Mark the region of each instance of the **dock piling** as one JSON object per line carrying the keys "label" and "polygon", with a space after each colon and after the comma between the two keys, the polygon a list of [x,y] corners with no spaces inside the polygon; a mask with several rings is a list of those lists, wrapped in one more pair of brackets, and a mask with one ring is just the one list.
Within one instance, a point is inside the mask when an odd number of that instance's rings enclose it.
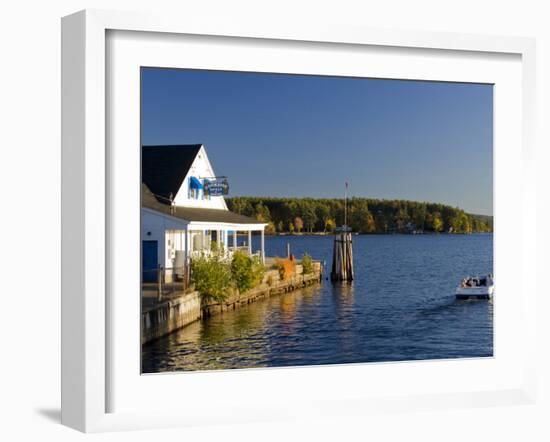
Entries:
{"label": "dock piling", "polygon": [[353,268],[353,254],[351,230],[348,226],[347,205],[347,197],[349,184],[346,180],[345,184],[344,201],[344,224],[341,228],[337,228],[335,234],[333,250],[333,258],[331,274],[331,281],[351,281],[354,279]]}
{"label": "dock piling", "polygon": [[353,264],[353,255],[352,238],[351,233],[347,231],[343,231],[342,233],[337,233],[334,238],[333,255],[333,259],[331,273],[331,281],[351,281],[354,279]]}

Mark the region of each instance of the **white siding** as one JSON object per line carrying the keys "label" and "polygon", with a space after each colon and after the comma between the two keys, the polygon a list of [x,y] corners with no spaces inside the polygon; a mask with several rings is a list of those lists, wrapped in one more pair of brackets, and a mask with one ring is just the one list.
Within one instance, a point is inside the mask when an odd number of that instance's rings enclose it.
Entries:
{"label": "white siding", "polygon": [[185,229],[186,224],[177,220],[164,215],[147,209],[141,209],[141,240],[152,240],[158,242],[158,254],[159,264],[166,267],[171,267],[172,263],[170,259],[166,245],[168,237],[165,233],[170,230],[181,230]]}
{"label": "white siding", "polygon": [[202,146],[194,161],[175,198],[175,204],[181,206],[219,209],[228,210],[223,197],[224,196],[214,197],[203,199],[202,189],[198,199],[191,199],[189,196],[189,191],[190,177],[195,177],[200,179],[205,178],[210,178],[216,176],[210,163],[205,150]]}

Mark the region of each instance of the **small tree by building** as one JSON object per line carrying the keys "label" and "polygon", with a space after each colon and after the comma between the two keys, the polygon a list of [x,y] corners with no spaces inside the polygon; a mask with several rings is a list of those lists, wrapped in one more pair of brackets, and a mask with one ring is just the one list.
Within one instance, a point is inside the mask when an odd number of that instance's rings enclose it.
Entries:
{"label": "small tree by building", "polygon": [[259,257],[251,257],[244,253],[237,250],[233,255],[231,263],[231,277],[235,285],[241,293],[248,291],[262,282],[265,272],[265,267]]}
{"label": "small tree by building", "polygon": [[211,299],[217,301],[223,301],[228,295],[228,290],[231,285],[232,279],[231,270],[229,264],[223,259],[219,253],[214,253],[209,257],[203,255],[191,260],[191,281],[194,285],[196,290],[200,293],[201,297],[205,299]]}
{"label": "small tree by building", "polygon": [[313,263],[312,258],[308,253],[304,253],[301,262],[303,270],[303,274],[309,274],[313,272]]}

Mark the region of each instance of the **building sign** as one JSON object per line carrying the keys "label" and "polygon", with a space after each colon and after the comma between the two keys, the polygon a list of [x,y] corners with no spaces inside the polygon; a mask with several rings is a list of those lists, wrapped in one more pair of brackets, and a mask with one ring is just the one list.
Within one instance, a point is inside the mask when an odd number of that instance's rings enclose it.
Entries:
{"label": "building sign", "polygon": [[204,192],[205,196],[221,196],[229,194],[229,185],[226,177],[222,178],[206,179],[204,181]]}

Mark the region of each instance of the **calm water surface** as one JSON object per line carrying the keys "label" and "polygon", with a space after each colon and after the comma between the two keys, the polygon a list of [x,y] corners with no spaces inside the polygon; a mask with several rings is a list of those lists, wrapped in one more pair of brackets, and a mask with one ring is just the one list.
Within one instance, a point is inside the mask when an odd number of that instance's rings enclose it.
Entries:
{"label": "calm water surface", "polygon": [[[455,287],[464,275],[493,273],[492,234],[470,235],[382,235],[354,236],[355,281],[350,284],[335,284],[325,280],[321,285],[274,297],[190,325],[179,331],[144,346],[142,354],[143,372],[152,372],[366,362],[493,356],[493,303],[486,301],[456,301],[454,295]],[[314,258],[326,261],[325,277],[331,263],[332,237],[305,236],[301,237],[266,237],[266,250],[270,256],[285,256],[287,242],[291,242],[292,252],[299,257],[307,250]]]}

